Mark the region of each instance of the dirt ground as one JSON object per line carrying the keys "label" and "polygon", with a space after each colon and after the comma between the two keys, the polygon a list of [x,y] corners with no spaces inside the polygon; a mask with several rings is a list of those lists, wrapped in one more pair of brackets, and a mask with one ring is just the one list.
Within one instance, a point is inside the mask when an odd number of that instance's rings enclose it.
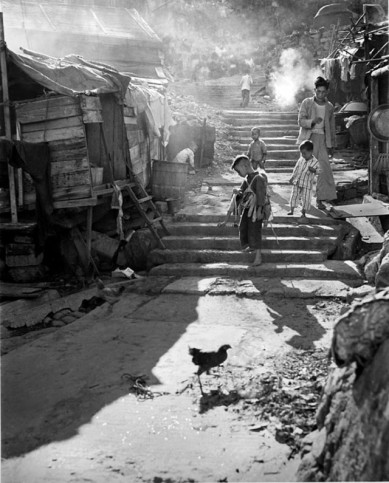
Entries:
{"label": "dirt ground", "polygon": [[[9,352],[3,359],[2,477],[4,482],[37,482],[124,481],[157,482],[212,481],[291,481],[298,465],[301,439],[315,427],[314,414],[329,364],[327,357],[333,323],[345,304],[335,300],[265,298],[256,300],[228,295],[223,296],[168,294],[151,295],[131,293],[127,291],[111,311],[104,305],[71,323]],[[225,343],[232,345],[227,362],[209,375],[202,375],[204,395],[200,392],[194,366],[188,353],[188,346],[213,350]]]}

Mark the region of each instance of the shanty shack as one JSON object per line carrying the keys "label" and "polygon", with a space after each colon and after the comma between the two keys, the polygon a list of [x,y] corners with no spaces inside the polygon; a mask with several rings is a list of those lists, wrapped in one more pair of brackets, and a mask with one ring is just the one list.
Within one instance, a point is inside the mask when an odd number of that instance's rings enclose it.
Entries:
{"label": "shanty shack", "polygon": [[[159,159],[171,122],[170,113],[165,96],[160,92],[144,83],[137,85],[130,82],[130,77],[106,66],[89,61],[74,55],[59,59],[40,54],[26,53],[16,54],[8,49],[7,58],[9,89],[9,97],[11,101],[11,139],[2,138],[2,144],[12,144],[24,163],[14,165],[16,169],[15,184],[15,201],[18,211],[36,208],[43,245],[48,224],[73,229],[81,224],[85,225],[85,237],[76,236],[85,247],[84,256],[87,266],[92,242],[92,225],[114,207],[115,216],[111,216],[115,233],[120,240],[126,236],[122,221],[123,215],[120,191],[129,186],[135,178],[139,190],[135,198],[148,194],[143,190],[150,182],[152,159]],[[48,178],[41,191],[36,187],[39,176]],[[10,209],[5,198],[1,209],[3,213]],[[5,159],[3,155],[0,169],[6,173]],[[6,184],[3,180],[3,190],[11,189],[13,183]],[[41,261],[41,257],[29,262],[38,265]],[[20,254],[20,248],[13,246],[13,250]],[[130,199],[130,204],[134,204],[134,199]],[[27,253],[33,252],[30,246]]]}

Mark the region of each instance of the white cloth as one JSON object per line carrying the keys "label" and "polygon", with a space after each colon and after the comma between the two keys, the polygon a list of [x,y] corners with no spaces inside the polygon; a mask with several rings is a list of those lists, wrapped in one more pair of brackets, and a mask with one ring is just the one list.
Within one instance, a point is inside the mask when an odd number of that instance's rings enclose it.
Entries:
{"label": "white cloth", "polygon": [[341,80],[345,82],[347,82],[348,81],[348,77],[350,64],[350,57],[352,56],[348,56],[344,54],[342,54],[339,56],[339,60],[341,68]]}
{"label": "white cloth", "polygon": [[314,105],[315,113],[315,117],[319,117],[323,120],[319,123],[315,124],[312,130],[313,133],[324,134],[324,124],[325,112],[326,108],[325,105],[320,105],[316,103]]}
{"label": "white cloth", "polygon": [[181,151],[177,154],[173,160],[173,162],[182,163],[189,163],[193,170],[195,169],[194,164],[194,153],[190,148],[186,148]]}
{"label": "white cloth", "polygon": [[240,82],[241,88],[241,90],[250,90],[253,81],[252,77],[248,74],[244,74],[246,75],[243,75]]}

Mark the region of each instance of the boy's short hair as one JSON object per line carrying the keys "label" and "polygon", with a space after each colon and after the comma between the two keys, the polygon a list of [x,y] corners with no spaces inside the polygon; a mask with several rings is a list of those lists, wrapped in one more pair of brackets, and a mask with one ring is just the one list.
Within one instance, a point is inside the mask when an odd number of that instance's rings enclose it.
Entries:
{"label": "boy's short hair", "polygon": [[330,83],[328,80],[320,76],[316,78],[315,83],[314,81],[315,88],[322,87],[326,87],[324,88],[329,89]]}
{"label": "boy's short hair", "polygon": [[304,149],[308,151],[313,152],[314,147],[313,142],[309,140],[306,140],[302,142],[299,147],[300,152]]}
{"label": "boy's short hair", "polygon": [[253,132],[257,131],[260,136],[260,127],[256,126],[254,127],[252,127],[251,132],[252,135],[253,133]]}
{"label": "boy's short hair", "polygon": [[242,162],[243,162],[248,165],[250,165],[250,161],[248,157],[247,156],[242,154],[243,155],[237,155],[234,160],[231,166],[231,170],[235,170],[237,165]]}

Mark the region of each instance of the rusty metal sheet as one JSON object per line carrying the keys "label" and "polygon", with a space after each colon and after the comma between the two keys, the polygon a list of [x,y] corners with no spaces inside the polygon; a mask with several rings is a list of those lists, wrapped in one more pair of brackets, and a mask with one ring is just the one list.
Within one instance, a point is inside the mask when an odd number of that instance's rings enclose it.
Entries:
{"label": "rusty metal sheet", "polygon": [[376,202],[374,203],[369,203],[345,205],[340,205],[334,206],[329,210],[329,214],[334,218],[348,218],[361,217],[378,216],[389,215],[389,205],[383,204],[385,203]]}

